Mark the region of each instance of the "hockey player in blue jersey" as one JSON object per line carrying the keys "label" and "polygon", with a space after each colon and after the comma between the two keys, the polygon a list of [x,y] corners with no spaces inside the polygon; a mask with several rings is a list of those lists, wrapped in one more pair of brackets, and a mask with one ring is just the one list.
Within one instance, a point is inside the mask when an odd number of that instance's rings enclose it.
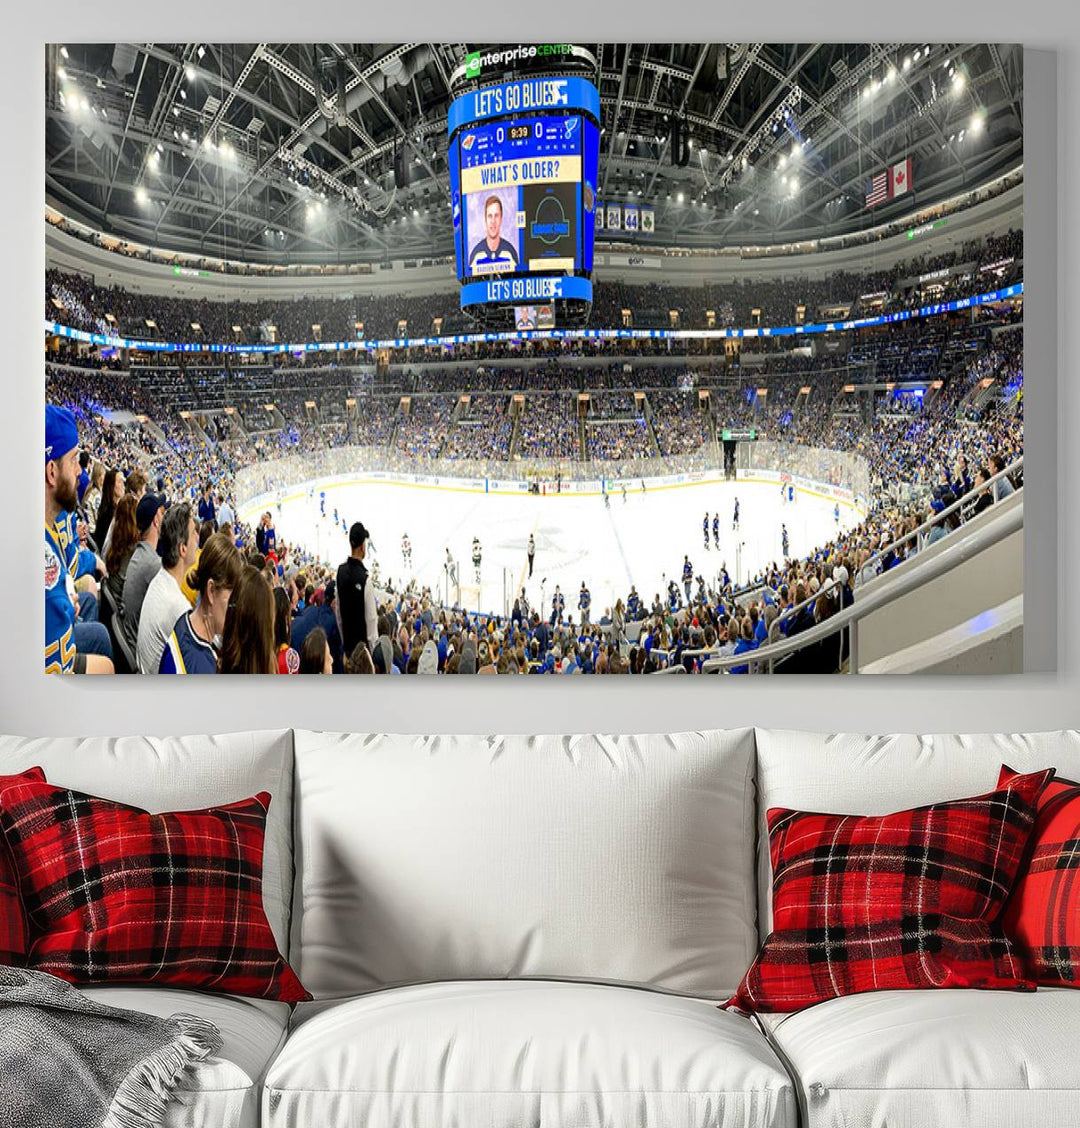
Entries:
{"label": "hockey player in blue jersey", "polygon": [[682,570],[682,578],[684,587],[686,602],[689,604],[691,596],[691,590],[693,578],[693,568],[688,556],[684,556],[684,562]]}
{"label": "hockey player in blue jersey", "polygon": [[321,491],[319,496],[320,498],[320,512],[321,516],[325,518],[326,514],[325,507],[325,491]]}
{"label": "hockey player in blue jersey", "polygon": [[720,547],[719,536],[719,518],[718,513],[714,513],[712,524],[713,539],[715,544],[715,547],[718,551]]}
{"label": "hockey player in blue jersey", "polygon": [[589,621],[591,604],[591,594],[583,580],[579,595],[579,606],[581,625],[584,627],[589,625]]}
{"label": "hockey player in blue jersey", "polygon": [[786,524],[782,524],[782,550],[785,561],[789,555],[789,535],[786,528]]}
{"label": "hockey player in blue jersey", "polygon": [[565,609],[565,599],[558,585],[557,584],[552,600],[552,610],[550,624],[553,628],[558,623],[562,622]]}
{"label": "hockey player in blue jersey", "polygon": [[627,599],[627,616],[629,621],[638,621],[641,617],[641,601],[635,587],[632,585],[630,593]]}
{"label": "hockey player in blue jersey", "polygon": [[834,506],[834,522],[838,527],[840,520],[840,512],[838,502]]}
{"label": "hockey player in blue jersey", "polygon": [[709,534],[709,515],[706,511],[703,521],[703,527],[704,547],[707,551],[710,547]]}
{"label": "hockey player in blue jersey", "polygon": [[733,520],[732,527],[733,531],[737,531],[739,527],[740,513],[740,505],[739,500],[736,496],[734,503]]}
{"label": "hockey player in blue jersey", "polygon": [[794,491],[794,486],[790,484],[788,486],[788,493],[787,495],[789,503],[794,503],[795,496]]}

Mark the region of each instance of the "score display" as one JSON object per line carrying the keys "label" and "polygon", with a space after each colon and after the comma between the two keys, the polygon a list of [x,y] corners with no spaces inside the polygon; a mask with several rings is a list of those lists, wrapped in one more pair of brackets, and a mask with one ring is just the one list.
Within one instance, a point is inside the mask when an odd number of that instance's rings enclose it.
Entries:
{"label": "score display", "polygon": [[460,200],[462,227],[463,277],[473,278],[487,274],[555,270],[569,272],[583,268],[579,218],[582,207],[582,119],[578,116],[528,119],[516,125],[490,124],[464,131],[460,139]]}
{"label": "score display", "polygon": [[583,78],[530,78],[475,90],[456,98],[447,116],[450,141],[448,152],[457,275],[462,285],[462,307],[563,301],[590,302],[599,146],[597,88]]}

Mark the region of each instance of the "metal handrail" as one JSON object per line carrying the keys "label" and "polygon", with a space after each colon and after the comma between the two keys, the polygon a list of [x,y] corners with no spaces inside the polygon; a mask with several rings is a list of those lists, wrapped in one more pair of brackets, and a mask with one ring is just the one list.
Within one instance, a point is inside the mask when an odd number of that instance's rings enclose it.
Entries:
{"label": "metal handrail", "polygon": [[[702,673],[718,673],[736,666],[749,664],[753,666],[768,662],[771,670],[777,660],[831,636],[899,598],[950,571],[1023,528],[1023,506],[1017,506],[1001,514],[999,518],[950,545],[906,574],[900,575],[825,621],[793,637],[735,656],[711,659],[704,664]],[[857,673],[857,633],[851,632],[852,643],[850,673]]]}
{"label": "metal handrail", "polygon": [[[901,544],[942,521],[952,513],[963,507],[971,496],[990,487],[997,481],[1023,465],[1023,455],[1008,467],[982,485],[975,486],[942,512],[936,513],[926,522],[879,551],[865,562],[863,566],[857,570],[858,574]],[[820,595],[842,585],[837,580],[829,578],[819,589],[804,601],[780,612],[769,628],[769,637],[770,641],[780,633],[780,624],[816,602]],[[856,574],[850,577],[853,589],[856,585]]]}
{"label": "metal handrail", "polygon": [[[894,550],[900,545],[934,526],[953,513],[961,510],[973,495],[993,486],[996,482],[1004,478],[1017,469],[1023,466],[1023,455],[982,485],[973,487],[940,513],[936,513],[919,527],[902,536],[873,555],[858,569],[858,573],[873,565],[889,552]],[[854,587],[856,577],[851,576]]]}

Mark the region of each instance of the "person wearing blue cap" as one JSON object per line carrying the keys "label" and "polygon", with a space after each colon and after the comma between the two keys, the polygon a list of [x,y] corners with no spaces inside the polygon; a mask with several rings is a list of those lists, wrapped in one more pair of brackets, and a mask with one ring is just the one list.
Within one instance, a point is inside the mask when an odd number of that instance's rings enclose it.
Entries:
{"label": "person wearing blue cap", "polygon": [[47,403],[45,437],[45,667],[47,673],[113,673],[111,640],[103,623],[78,623],[78,598],[74,581],[97,570],[106,575],[104,564],[88,549],[79,549],[72,518],[77,505],[79,464],[78,433],[75,417],[65,408]]}

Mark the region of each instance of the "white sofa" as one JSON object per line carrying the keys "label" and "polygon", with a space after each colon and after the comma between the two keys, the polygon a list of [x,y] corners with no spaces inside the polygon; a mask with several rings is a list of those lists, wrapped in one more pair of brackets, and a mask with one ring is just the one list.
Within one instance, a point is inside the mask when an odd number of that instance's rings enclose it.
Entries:
{"label": "white sofa", "polygon": [[715,1007],[733,992],[769,925],[771,902],[763,813],[772,805],[873,814],[990,789],[1003,761],[1020,770],[1054,766],[1071,779],[1080,776],[1080,732],[985,737],[831,735],[741,730],[648,736],[438,737],[272,732],[166,739],[0,739],[0,774],[40,764],[54,782],[156,810],[192,808],[270,790],[263,899],[275,936],[315,1001],[297,1006],[141,985],[91,988],[101,1000],[164,1015],[181,1009],[211,1018],[224,1033],[222,1055],[194,1070],[168,1117],[170,1128],[847,1128],[1075,1128],[1080,1122],[1080,990],[1043,989],[1031,994],[971,991],[871,992],[753,1021]]}

